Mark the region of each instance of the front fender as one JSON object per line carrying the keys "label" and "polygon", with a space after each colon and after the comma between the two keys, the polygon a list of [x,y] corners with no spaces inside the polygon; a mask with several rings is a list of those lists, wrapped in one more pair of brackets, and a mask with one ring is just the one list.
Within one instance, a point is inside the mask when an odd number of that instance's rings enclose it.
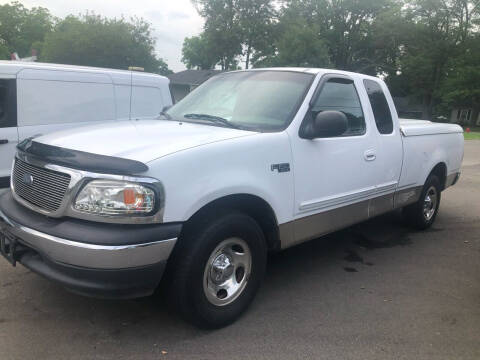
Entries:
{"label": "front fender", "polygon": [[271,206],[279,223],[290,221],[293,214],[294,194],[293,171],[280,171],[271,168],[273,164],[291,163],[290,144],[286,133],[281,133],[266,133],[209,144],[179,152],[161,158],[148,164],[150,169],[149,175],[153,176],[161,181],[165,189],[165,201],[164,222],[185,221],[204,206],[215,200],[229,195],[242,194],[254,195],[264,200]]}

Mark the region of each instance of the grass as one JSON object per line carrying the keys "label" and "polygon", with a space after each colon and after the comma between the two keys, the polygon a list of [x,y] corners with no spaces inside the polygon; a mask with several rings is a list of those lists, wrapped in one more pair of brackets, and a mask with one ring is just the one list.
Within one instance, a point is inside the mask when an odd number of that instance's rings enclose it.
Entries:
{"label": "grass", "polygon": [[470,132],[465,132],[466,127],[464,127],[464,136],[465,140],[480,140],[480,128],[476,127],[470,127]]}
{"label": "grass", "polygon": [[464,139],[467,140],[480,140],[480,132],[472,132],[468,133],[464,132]]}

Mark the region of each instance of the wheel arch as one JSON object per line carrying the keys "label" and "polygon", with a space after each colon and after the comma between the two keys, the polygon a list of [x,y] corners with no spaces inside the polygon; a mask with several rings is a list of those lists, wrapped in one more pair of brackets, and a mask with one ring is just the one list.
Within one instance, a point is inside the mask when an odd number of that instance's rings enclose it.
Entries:
{"label": "wheel arch", "polygon": [[432,174],[436,175],[439,179],[441,184],[441,190],[442,192],[445,188],[447,175],[447,167],[445,163],[446,162],[438,162],[431,170],[428,175],[427,178]]}
{"label": "wheel arch", "polygon": [[268,250],[275,251],[280,249],[280,240],[278,223],[276,214],[271,205],[264,199],[256,195],[245,193],[238,193],[223,196],[211,201],[204,205],[193,214],[189,218],[185,223],[183,231],[188,231],[197,224],[200,219],[213,214],[222,214],[227,210],[236,210],[245,213],[253,218],[260,226],[264,234],[267,244]]}

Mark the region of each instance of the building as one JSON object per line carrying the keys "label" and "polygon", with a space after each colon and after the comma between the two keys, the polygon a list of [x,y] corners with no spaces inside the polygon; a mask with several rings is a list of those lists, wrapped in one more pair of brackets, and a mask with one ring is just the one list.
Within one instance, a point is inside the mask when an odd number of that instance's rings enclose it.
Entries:
{"label": "building", "polygon": [[411,97],[406,96],[404,97],[395,97],[393,98],[395,106],[397,110],[398,116],[405,119],[425,119],[427,113],[425,108]]}
{"label": "building", "polygon": [[14,61],[34,62],[38,61],[37,60],[37,51],[34,49],[31,50],[31,55],[30,57],[20,58],[18,54],[19,53],[13,52],[15,53],[11,53],[11,60]]}
{"label": "building", "polygon": [[166,76],[170,79],[170,90],[175,103],[183,98],[191,91],[198,86],[211,77],[217,74],[223,72],[220,70],[187,70]]}
{"label": "building", "polygon": [[480,125],[480,109],[476,108],[456,108],[452,110],[451,115],[450,122],[455,123],[462,125]]}

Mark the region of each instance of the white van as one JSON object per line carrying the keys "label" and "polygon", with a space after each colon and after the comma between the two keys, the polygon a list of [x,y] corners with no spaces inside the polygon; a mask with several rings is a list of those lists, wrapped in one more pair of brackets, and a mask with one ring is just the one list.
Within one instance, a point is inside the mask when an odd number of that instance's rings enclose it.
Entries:
{"label": "white van", "polygon": [[0,61],[0,188],[9,186],[9,176],[17,142],[26,138],[76,126],[108,121],[149,118],[157,116],[164,107],[173,104],[169,88],[169,80],[165,77],[154,74],[130,71],[64,65],[5,61]]}

